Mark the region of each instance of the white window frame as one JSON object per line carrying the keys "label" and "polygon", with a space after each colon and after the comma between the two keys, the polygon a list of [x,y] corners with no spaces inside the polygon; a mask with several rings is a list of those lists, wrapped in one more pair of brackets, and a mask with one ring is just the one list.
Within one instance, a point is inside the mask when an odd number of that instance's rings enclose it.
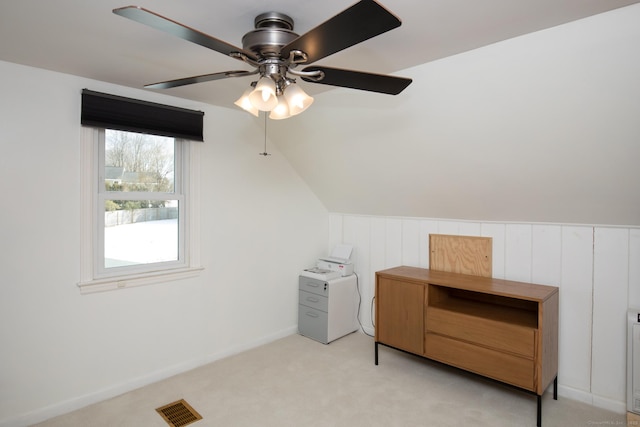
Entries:
{"label": "white window frame", "polygon": [[175,178],[177,185],[181,185],[182,192],[180,203],[184,203],[184,215],[180,215],[179,232],[183,233],[184,238],[179,240],[185,245],[180,247],[180,261],[174,262],[147,264],[130,268],[118,268],[104,269],[99,266],[104,263],[103,256],[104,252],[100,245],[104,245],[104,203],[100,204],[99,186],[101,173],[100,168],[100,160],[101,146],[104,146],[104,129],[88,127],[82,127],[81,144],[81,250],[80,258],[81,268],[79,286],[81,293],[93,293],[178,280],[197,276],[203,268],[200,265],[200,224],[199,211],[200,143],[184,140],[177,144],[180,148],[176,156],[176,171],[180,170],[180,176]]}

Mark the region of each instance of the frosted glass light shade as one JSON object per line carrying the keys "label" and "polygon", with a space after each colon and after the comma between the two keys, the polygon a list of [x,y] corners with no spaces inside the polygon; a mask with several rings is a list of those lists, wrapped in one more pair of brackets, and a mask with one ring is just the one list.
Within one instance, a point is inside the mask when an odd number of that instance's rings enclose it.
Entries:
{"label": "frosted glass light shade", "polygon": [[274,81],[268,77],[261,77],[258,81],[254,90],[249,95],[249,99],[252,105],[259,110],[264,111],[271,111],[277,106],[278,102],[276,94],[276,86]]}
{"label": "frosted glass light shade", "polygon": [[269,116],[270,119],[278,120],[285,119],[290,117],[290,109],[288,104],[284,96],[277,96],[278,102],[276,107],[272,110]]}
{"label": "frosted glass light shade", "polygon": [[299,114],[304,111],[313,103],[314,99],[305,93],[298,85],[294,83],[288,86],[284,91],[284,96],[289,106],[289,112],[291,116]]}
{"label": "frosted glass light shade", "polygon": [[242,95],[239,99],[234,102],[234,104],[241,108],[257,117],[259,116],[259,110],[252,105],[249,99],[249,94],[253,91],[253,87],[249,87]]}

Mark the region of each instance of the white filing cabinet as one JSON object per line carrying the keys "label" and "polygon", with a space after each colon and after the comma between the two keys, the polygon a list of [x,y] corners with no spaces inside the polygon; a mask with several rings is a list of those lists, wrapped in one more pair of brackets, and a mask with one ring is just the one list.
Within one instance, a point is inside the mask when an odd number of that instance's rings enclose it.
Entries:
{"label": "white filing cabinet", "polygon": [[327,344],[358,329],[357,314],[358,307],[357,280],[355,275],[328,280],[323,280],[300,275],[299,280],[299,292],[298,325],[299,333],[322,343]]}

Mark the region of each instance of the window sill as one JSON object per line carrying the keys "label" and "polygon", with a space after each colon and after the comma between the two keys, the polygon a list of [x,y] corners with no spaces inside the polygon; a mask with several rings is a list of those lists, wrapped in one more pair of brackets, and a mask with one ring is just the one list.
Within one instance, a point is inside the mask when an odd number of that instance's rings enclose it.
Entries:
{"label": "window sill", "polygon": [[158,271],[158,272],[135,275],[113,277],[82,282],[77,284],[81,294],[86,294],[102,292],[122,289],[185,279],[198,276],[204,267],[189,267],[172,270]]}

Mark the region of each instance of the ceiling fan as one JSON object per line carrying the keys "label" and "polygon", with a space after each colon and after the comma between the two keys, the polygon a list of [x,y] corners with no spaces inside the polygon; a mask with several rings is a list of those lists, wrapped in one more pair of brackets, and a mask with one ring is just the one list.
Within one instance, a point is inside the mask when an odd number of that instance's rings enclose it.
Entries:
{"label": "ceiling fan", "polygon": [[[244,62],[254,68],[250,71],[242,70],[220,72],[149,84],[145,88],[162,89],[234,77],[260,75],[235,104],[257,116],[259,111],[271,111],[270,118],[280,120],[303,112],[314,101],[296,83],[296,76],[308,82],[395,95],[405,89],[413,80],[407,78],[320,66],[309,65],[328,56],[400,26],[402,21],[374,0],[362,0],[302,35],[293,32],[294,20],[283,13],[273,12],[262,13],[254,19],[255,29],[245,34],[242,39],[242,49],[146,9],[136,6],[130,6],[114,9],[113,13],[200,45]],[[301,71],[296,68],[306,65]]]}

